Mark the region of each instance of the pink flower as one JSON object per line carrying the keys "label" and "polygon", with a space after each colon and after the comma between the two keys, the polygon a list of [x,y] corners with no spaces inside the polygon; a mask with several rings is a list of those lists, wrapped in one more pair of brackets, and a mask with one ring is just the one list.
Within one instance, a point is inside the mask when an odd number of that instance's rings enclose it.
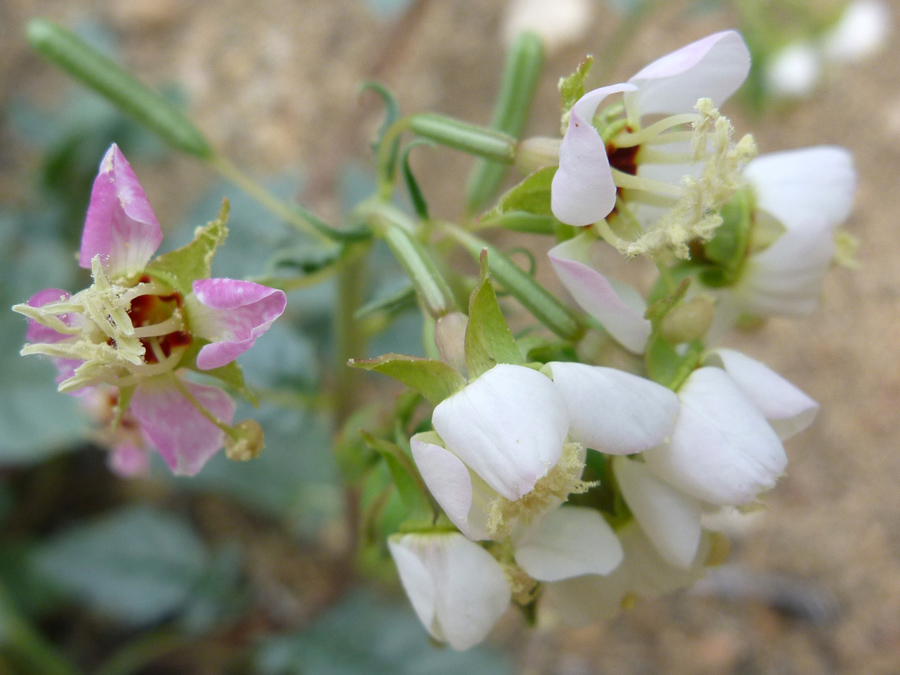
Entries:
{"label": "pink flower", "polygon": [[[13,309],[29,317],[28,342],[22,354],[43,354],[54,358],[60,373],[60,392],[72,393],[110,387],[118,392],[116,400],[130,406],[124,414],[140,426],[141,437],[153,444],[176,474],[195,475],[225,441],[233,421],[235,404],[221,387],[191,383],[182,373],[187,369],[209,371],[226,366],[253,345],[287,306],[284,292],[242,280],[197,278],[198,274],[208,273],[211,252],[225,237],[224,221],[215,234],[201,229],[197,237],[218,238],[213,246],[180,249],[173,264],[150,262],[162,239],[161,229],[142,187],[121,151],[113,144],[103,159],[92,192],[79,255],[80,266],[91,269],[94,281],[90,287],[71,296],[60,289],[46,289]],[[123,472],[132,473],[135,454],[122,451]],[[196,339],[204,342],[192,360],[190,346]],[[112,447],[137,447],[132,439]]]}

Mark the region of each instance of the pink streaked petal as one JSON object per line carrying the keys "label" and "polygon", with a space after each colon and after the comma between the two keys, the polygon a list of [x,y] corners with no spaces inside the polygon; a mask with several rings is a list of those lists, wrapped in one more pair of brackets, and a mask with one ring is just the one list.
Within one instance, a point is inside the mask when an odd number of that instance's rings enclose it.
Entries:
{"label": "pink streaked petal", "polygon": [[747,77],[750,69],[750,54],[741,36],[735,31],[730,30],[713,34],[679,49],[651,63],[628,80],[639,88],[635,93],[626,93],[625,102],[629,120],[636,121],[646,114],[673,114],[691,112],[700,98],[710,98],[716,106],[720,105],[738,89]]}
{"label": "pink streaked petal", "polygon": [[805,429],[814,421],[820,406],[802,391],[780,375],[761,363],[737,351],[726,349],[719,349],[715,353],[728,374],[761,412],[772,425],[783,441]]}
{"label": "pink streaked petal", "polygon": [[669,389],[647,379],[617,369],[570,362],[552,362],[546,365],[552,372],[554,384],[564,400],[570,419],[569,438],[589,448],[613,455],[631,454],[643,451],[662,443],[671,434],[678,412],[679,404],[677,395]]}
{"label": "pink streaked petal", "polygon": [[140,448],[132,444],[123,444],[117,446],[110,451],[107,461],[107,464],[112,472],[123,478],[132,478],[148,474],[150,466],[148,454],[144,448]]}
{"label": "pink streaked petal", "polygon": [[642,353],[651,330],[650,322],[644,318],[645,307],[639,293],[625,284],[613,283],[590,265],[588,259],[590,240],[583,235],[557,245],[549,251],[548,256],[558,277],[578,304],[587,312],[599,320],[610,335],[627,349],[635,353]]}
{"label": "pink streaked petal", "polygon": [[193,283],[193,293],[200,306],[195,303],[189,304],[193,334],[212,342],[200,350],[197,360],[198,367],[204,370],[214,369],[225,365],[253,346],[256,340],[266,332],[274,320],[281,316],[286,306],[286,294],[282,291],[251,282],[224,278],[198,280]]}
{"label": "pink streaked petal", "polygon": [[768,212],[781,222],[789,232],[823,222],[834,228],[849,217],[855,196],[857,177],[852,155],[846,149],[835,146],[817,146],[759,156],[748,163],[743,172],[744,177],[750,182],[755,194],[757,208]]}
{"label": "pink streaked petal", "polygon": [[[26,335],[26,341],[33,343],[54,343],[70,337],[51,328],[38,323],[29,317]],[[38,292],[29,299],[26,304],[32,307],[42,307],[47,304],[70,298],[70,294],[65,290],[50,288]],[[67,314],[59,318],[67,325],[73,325],[72,315]]]}
{"label": "pink streaked petal", "polygon": [[[166,375],[142,381],[135,390],[129,409],[166,462],[175,474],[191,476],[199,472],[208,460],[223,446],[224,432],[211,422],[190,402]],[[228,425],[232,423],[236,404],[224,391],[217,387],[182,381],[182,385],[210,412]]]}
{"label": "pink streaked petal", "polygon": [[117,145],[113,144],[103,158],[98,175],[94,183],[82,238],[79,262],[80,266],[89,269],[94,256],[99,255],[105,271],[112,276],[129,276],[144,268],[160,244],[163,236],[159,224],[147,198],[130,165],[122,154]]}
{"label": "pink streaked petal", "polygon": [[630,84],[616,84],[588,92],[572,108],[568,127],[560,147],[559,155],[560,163],[551,185],[551,209],[555,217],[562,222],[574,226],[586,226],[605,218],[615,206],[616,192],[604,142],[591,122],[600,103],[611,94],[636,89]]}

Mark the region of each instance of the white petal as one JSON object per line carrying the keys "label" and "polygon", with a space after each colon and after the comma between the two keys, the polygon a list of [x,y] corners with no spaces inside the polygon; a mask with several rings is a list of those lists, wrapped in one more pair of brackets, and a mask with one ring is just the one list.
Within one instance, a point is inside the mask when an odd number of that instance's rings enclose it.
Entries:
{"label": "white petal", "polygon": [[443,533],[395,535],[388,539],[388,546],[397,566],[401,581],[415,611],[431,635],[458,650],[468,649],[484,639],[509,604],[511,593],[505,574],[497,561],[484,549],[457,533]]}
{"label": "white petal", "polygon": [[615,205],[616,190],[609,164],[605,143],[591,123],[597,108],[604,99],[611,94],[634,89],[630,84],[616,84],[588,92],[573,106],[567,130],[560,147],[559,155],[560,163],[551,185],[551,209],[555,217],[562,222],[574,226],[586,226],[598,221],[608,215]]}
{"label": "white petal", "polygon": [[824,278],[831,264],[835,250],[833,227],[824,221],[806,223],[802,226],[786,232],[770,247],[748,258],[740,279],[732,291],[743,312],[764,316],[770,315],[791,317],[806,316],[813,312],[818,304]]}
{"label": "white petal", "polygon": [[879,0],[854,0],[848,4],[838,23],[824,42],[823,48],[827,57],[834,61],[843,62],[857,62],[869,57],[881,50],[885,45],[893,27],[893,19],[887,4]]}
{"label": "white petal", "polygon": [[515,561],[524,571],[537,580],[551,582],[587,574],[609,574],[622,562],[622,548],[614,532],[599,512],[591,508],[574,506],[562,506],[528,528],[514,543]]}
{"label": "white petal", "polygon": [[614,472],[624,498],[639,524],[662,557],[669,563],[683,569],[689,568],[696,557],[701,535],[701,502],[679,491],[656,478],[644,464],[622,457],[613,459]]}
{"label": "white petal", "polygon": [[568,427],[565,406],[551,380],[539,372],[526,367],[501,364],[491,369],[437,406],[432,419],[434,427],[449,449],[499,494],[514,501],[531,491],[537,481],[559,462]]}
{"label": "white petal", "polygon": [[449,518],[460,530],[463,534],[472,539],[486,539],[486,530],[469,524],[469,514],[472,508],[473,498],[473,489],[469,471],[465,464],[449,451],[437,445],[425,442],[414,436],[411,440],[411,449],[417,467],[428,489]]}
{"label": "white petal", "polygon": [[620,283],[616,285],[589,264],[589,251],[592,241],[589,235],[581,235],[558,245],[547,253],[558,277],[578,304],[587,312],[599,320],[610,335],[629,350],[635,353],[642,353],[651,329],[650,322],[643,317],[646,307],[642,297],[635,289]]}
{"label": "white petal", "polygon": [[658,113],[667,114],[691,112],[700,98],[710,98],[716,106],[720,105],[738,89],[745,79],[750,70],[750,54],[740,35],[733,30],[714,34],[690,44],[651,63],[628,81],[638,86],[638,92],[625,94],[625,101],[630,120],[635,121],[644,115]]}
{"label": "white petal", "polygon": [[773,426],[780,438],[784,440],[805,429],[813,422],[819,409],[819,405],[797,387],[763,364],[737,351],[719,348],[715,353],[722,363],[727,373]]}
{"label": "white petal", "polygon": [[743,174],[755,191],[757,208],[769,212],[790,231],[814,223],[826,222],[833,227],[847,219],[852,207],[856,186],[856,175],[852,155],[843,148],[832,146],[817,146],[801,149],[763,155],[752,160],[745,168]]}
{"label": "white petal", "polygon": [[566,623],[578,627],[587,625],[596,621],[608,619],[616,615],[621,609],[622,602],[629,589],[630,579],[628,563],[620,564],[610,575],[588,575],[571,578],[548,584],[545,591]]}
{"label": "white petal", "polygon": [[790,45],[776,53],[767,65],[764,76],[767,90],[776,96],[791,97],[807,97],[813,92],[821,77],[822,71],[822,57],[820,51],[810,43],[799,43]]}
{"label": "white petal", "polygon": [[654,382],[616,369],[576,363],[553,362],[548,364],[553,376],[553,381],[564,401],[570,420],[569,435],[571,439],[587,447],[610,454],[630,454],[642,451],[660,444],[670,435],[678,413],[678,398],[674,392]]}
{"label": "white petal", "polygon": [[594,4],[589,0],[511,0],[506,9],[501,31],[507,44],[511,43],[522,32],[530,30],[538,34],[548,55],[554,53],[564,47],[582,40],[590,30]]}
{"label": "white petal", "polygon": [[696,557],[690,568],[684,569],[669,564],[660,554],[636,522],[632,521],[617,531],[625,552],[625,560],[622,564],[630,567],[630,590],[641,595],[652,596],[668,593],[691,584],[703,575],[705,562],[709,556],[710,539],[707,535],[702,537]]}
{"label": "white petal", "polygon": [[716,505],[741,505],[754,500],[759,493],[772,488],[786,467],[787,459],[780,439],[761,413],[723,370],[705,366],[693,372],[679,390],[680,410],[670,442],[643,453],[648,467],[660,478],[693,496]]}

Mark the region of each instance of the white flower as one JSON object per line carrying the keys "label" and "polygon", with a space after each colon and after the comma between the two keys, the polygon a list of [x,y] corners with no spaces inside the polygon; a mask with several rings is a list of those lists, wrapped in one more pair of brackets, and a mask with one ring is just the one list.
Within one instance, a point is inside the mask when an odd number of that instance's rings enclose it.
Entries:
{"label": "white flower", "polygon": [[[721,221],[710,212],[730,199],[738,185],[738,168],[756,151],[750,136],[735,144],[731,141],[732,125],[715,109],[740,87],[749,71],[751,57],[739,33],[727,30],[699,40],[653,62],[625,83],[604,87],[588,92],[572,107],[567,129],[559,149],[559,167],[551,186],[551,206],[554,216],[566,225],[585,226],[604,220],[616,206],[620,193],[635,206],[617,212],[627,231],[638,225],[643,231],[625,236],[611,231],[605,236],[622,251],[632,255],[655,252],[670,245],[680,257],[687,257],[686,243],[697,236],[708,237]],[[605,140],[593,125],[594,114],[607,95],[624,91],[625,126],[617,126]],[[661,114],[670,116],[642,129],[641,122],[646,116]],[[684,125],[692,125],[691,131],[683,132]]]}
{"label": "white flower", "polygon": [[856,175],[851,154],[841,147],[818,146],[803,149],[763,155],[750,162],[744,170],[744,176],[752,191],[755,202],[754,219],[773,217],[785,232],[769,247],[748,256],[737,283],[718,292],[722,314],[719,321],[728,323],[739,314],[763,316],[801,316],[810,314],[817,305],[823,279],[835,255],[834,230],[850,215],[856,187]]}
{"label": "white flower", "polygon": [[623,549],[623,562],[608,575],[585,575],[547,584],[546,592],[566,622],[575,626],[586,625],[595,621],[609,618],[618,613],[630,595],[653,596],[673,591],[691,584],[702,576],[712,549],[712,539],[709,535],[702,537],[695,558],[687,569],[672,565],[663,558],[636,522],[632,521],[615,531]]}
{"label": "white flower", "polygon": [[452,522],[470,539],[498,538],[510,533],[515,525],[527,526],[532,518],[556,508],[572,493],[586,490],[581,480],[586,447],[615,455],[639,452],[664,441],[672,427],[678,406],[676,394],[648,380],[616,370],[579,364],[554,362],[546,365],[549,376],[522,366],[498,364],[436,407],[432,420],[436,433],[417,434],[411,441],[413,457],[425,483]]}
{"label": "white flower", "polygon": [[397,567],[401,582],[419,619],[432,636],[458,650],[468,649],[483,640],[509,605],[511,592],[507,579],[500,565],[487,551],[458,533],[436,533],[395,535],[388,539],[388,547]]}
{"label": "white flower", "polygon": [[848,4],[838,22],[823,40],[823,50],[826,58],[835,62],[857,62],[867,59],[883,49],[892,30],[893,22],[888,5],[880,0],[855,0]]}
{"label": "white flower", "polygon": [[[692,497],[714,505],[743,505],[755,500],[760,493],[772,488],[788,463],[781,440],[807,427],[819,406],[797,388],[763,365],[737,352],[721,349],[717,354],[725,369],[707,366],[694,370],[677,392],[681,407],[669,442],[643,453],[647,466],[657,477]],[[781,438],[773,424],[782,432]]]}

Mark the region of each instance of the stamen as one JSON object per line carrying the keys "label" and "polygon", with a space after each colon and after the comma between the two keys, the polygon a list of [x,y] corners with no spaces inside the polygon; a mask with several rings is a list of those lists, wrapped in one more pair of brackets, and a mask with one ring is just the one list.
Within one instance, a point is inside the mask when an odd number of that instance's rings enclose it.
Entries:
{"label": "stamen", "polygon": [[133,328],[132,335],[137,338],[160,337],[175,332],[181,331],[184,326],[184,323],[181,318],[180,312],[176,309],[170,318],[159,323]]}
{"label": "stamen", "polygon": [[611,167],[611,172],[616,186],[623,189],[627,189],[636,190],[671,196],[679,199],[683,194],[683,190],[678,186],[648,178],[628,174]]}
{"label": "stamen", "polygon": [[630,147],[647,143],[649,140],[660,135],[667,130],[684,125],[697,123],[701,116],[694,113],[685,113],[668,117],[640,130],[633,132],[623,132],[619,134],[613,139],[613,143],[617,148]]}
{"label": "stamen", "polygon": [[81,331],[80,327],[67,325],[57,314],[67,314],[72,312],[49,312],[45,309],[48,305],[41,307],[35,307],[25,304],[19,304],[12,306],[12,310],[25,316],[44,326],[66,335],[78,335]]}

